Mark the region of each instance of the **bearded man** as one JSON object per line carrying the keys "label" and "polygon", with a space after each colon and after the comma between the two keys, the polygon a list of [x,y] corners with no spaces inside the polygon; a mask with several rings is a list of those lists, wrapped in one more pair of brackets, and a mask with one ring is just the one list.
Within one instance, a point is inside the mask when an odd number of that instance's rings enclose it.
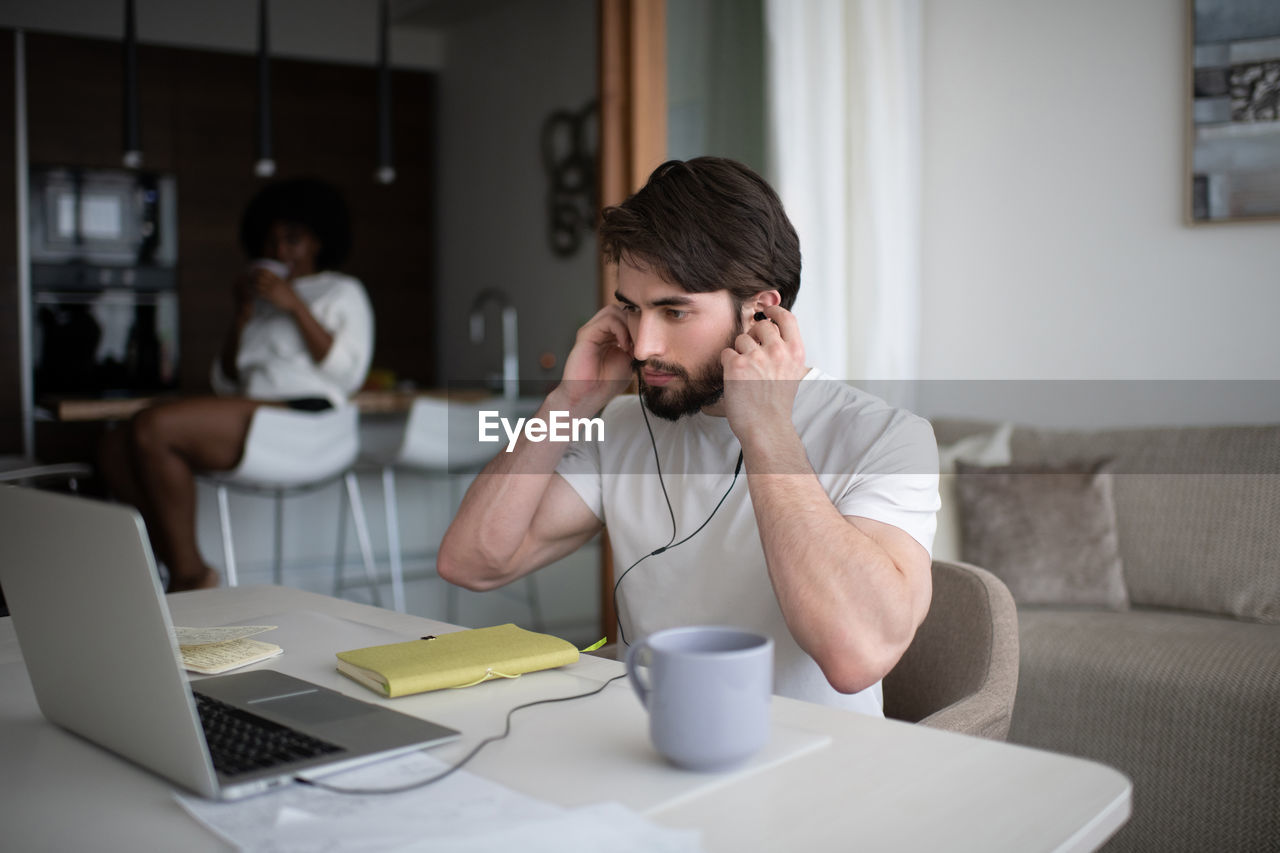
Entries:
{"label": "bearded man", "polygon": [[[437,568],[444,579],[477,591],[499,587],[569,554],[606,526],[619,572],[614,592],[623,644],[675,625],[726,624],[768,635],[775,642],[775,693],[883,716],[880,682],[906,650],[930,605],[932,544],[938,503],[937,448],[929,422],[808,366],[793,305],[800,283],[800,243],[776,194],[762,178],[736,161],[707,157],[661,165],[639,192],[603,214],[599,242],[617,270],[616,303],[605,307],[579,330],[560,383],[547,397],[536,417],[564,411],[576,418],[603,413],[604,439],[566,444],[522,438],[510,453],[500,453],[474,481],[441,544]],[[637,378],[639,395],[622,393]]]}

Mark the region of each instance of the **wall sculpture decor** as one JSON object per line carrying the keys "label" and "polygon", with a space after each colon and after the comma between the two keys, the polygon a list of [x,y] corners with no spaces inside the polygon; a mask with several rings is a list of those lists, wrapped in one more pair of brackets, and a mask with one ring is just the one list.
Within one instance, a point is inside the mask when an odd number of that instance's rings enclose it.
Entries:
{"label": "wall sculpture decor", "polygon": [[596,215],[598,131],[597,106],[594,100],[578,110],[555,110],[543,122],[541,138],[542,158],[548,182],[547,198],[548,238],[551,250],[557,257],[569,257],[575,254],[581,245],[584,233],[593,229]]}

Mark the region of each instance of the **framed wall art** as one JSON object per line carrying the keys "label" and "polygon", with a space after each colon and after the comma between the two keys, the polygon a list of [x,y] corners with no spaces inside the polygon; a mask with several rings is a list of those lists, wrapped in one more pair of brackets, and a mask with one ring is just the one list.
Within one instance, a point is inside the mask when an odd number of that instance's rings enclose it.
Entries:
{"label": "framed wall art", "polygon": [[1190,124],[1191,171],[1190,220],[1196,223],[1271,218],[1280,218],[1280,3],[1275,0],[1188,0],[1191,14],[1191,57],[1192,97]]}

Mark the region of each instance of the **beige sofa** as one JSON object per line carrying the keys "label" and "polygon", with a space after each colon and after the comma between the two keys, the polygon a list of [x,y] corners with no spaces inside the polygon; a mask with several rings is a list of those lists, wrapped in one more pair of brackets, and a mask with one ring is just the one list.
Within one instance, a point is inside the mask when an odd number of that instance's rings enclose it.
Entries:
{"label": "beige sofa", "polygon": [[[1179,851],[1280,850],[1280,426],[1078,431],[1014,428],[1010,441],[1011,462],[1023,470],[1106,459],[1123,590],[1100,593],[1095,603],[1019,603],[1020,671],[1009,741],[1098,760],[1125,772],[1134,782],[1133,817],[1109,844],[1107,850]],[[977,507],[991,507],[960,488],[963,557],[969,559],[970,536],[1017,535],[1027,521],[971,517]],[[993,424],[937,419],[934,423],[940,446],[993,429]],[[985,565],[1018,592],[1018,559],[1006,566]],[[979,497],[999,478],[981,482],[983,471],[966,470],[956,483],[976,483]],[[1059,508],[1047,535],[1070,525],[1070,514]],[[985,542],[988,561],[1000,562],[1000,543]]]}

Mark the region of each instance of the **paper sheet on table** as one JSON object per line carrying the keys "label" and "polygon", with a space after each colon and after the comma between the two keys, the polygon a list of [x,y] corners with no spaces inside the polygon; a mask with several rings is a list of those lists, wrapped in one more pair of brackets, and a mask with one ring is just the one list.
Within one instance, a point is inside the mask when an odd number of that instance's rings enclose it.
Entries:
{"label": "paper sheet on table", "polygon": [[233,641],[253,636],[271,630],[275,630],[276,626],[231,626],[194,628],[190,627],[175,627],[179,647],[192,647]]}
{"label": "paper sheet on table", "polygon": [[184,667],[189,671],[204,674],[219,674],[266,660],[282,654],[283,650],[281,646],[246,638],[242,638],[232,641],[181,647],[180,651]]}
{"label": "paper sheet on table", "polygon": [[[261,853],[341,853],[345,851],[431,851],[435,853],[475,853],[517,850],[529,853],[597,853],[603,849],[616,853],[690,853],[701,849],[698,832],[659,827],[615,802],[566,809],[511,790],[461,770],[436,783],[404,793],[384,795],[343,795],[298,785],[236,803],[220,803],[178,795],[178,801],[191,814],[223,838],[245,850]],[[326,784],[347,787],[390,787],[425,779],[445,769],[447,765],[421,752],[323,778]]]}

